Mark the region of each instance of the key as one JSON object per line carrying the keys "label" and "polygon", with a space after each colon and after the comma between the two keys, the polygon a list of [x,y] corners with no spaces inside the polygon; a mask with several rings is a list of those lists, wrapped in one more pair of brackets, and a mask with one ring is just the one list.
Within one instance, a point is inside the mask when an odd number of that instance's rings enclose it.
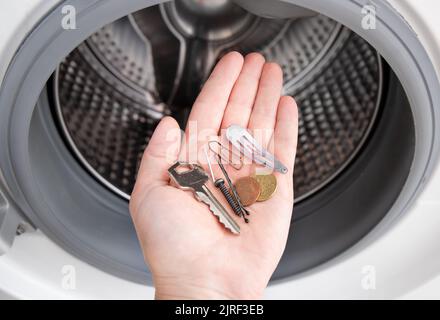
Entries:
{"label": "key", "polygon": [[[167,170],[171,179],[181,190],[193,190],[196,199],[208,205],[212,213],[216,216],[226,229],[235,234],[240,234],[240,227],[233,219],[219,201],[215,197],[207,187],[206,184],[210,178],[205,172],[202,167],[196,164],[191,164],[183,162],[177,162]],[[179,169],[187,169],[189,170],[179,171]]]}

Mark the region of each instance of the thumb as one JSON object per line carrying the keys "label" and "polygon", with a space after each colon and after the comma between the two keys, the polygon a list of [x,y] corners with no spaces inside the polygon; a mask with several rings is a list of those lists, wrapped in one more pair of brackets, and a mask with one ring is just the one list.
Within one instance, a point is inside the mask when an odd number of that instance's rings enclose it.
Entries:
{"label": "thumb", "polygon": [[153,185],[162,184],[166,184],[169,179],[167,172],[168,168],[177,161],[180,150],[181,140],[181,131],[177,122],[172,117],[165,117],[160,122],[155,130],[153,135],[150,140],[148,145],[144,152],[136,181],[134,191],[139,188],[145,189]]}

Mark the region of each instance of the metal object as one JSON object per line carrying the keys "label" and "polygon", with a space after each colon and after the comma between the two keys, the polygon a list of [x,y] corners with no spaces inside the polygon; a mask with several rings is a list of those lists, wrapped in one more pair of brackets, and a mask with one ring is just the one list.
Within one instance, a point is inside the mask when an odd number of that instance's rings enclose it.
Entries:
{"label": "metal object", "polygon": [[276,191],[277,187],[277,178],[272,174],[259,174],[255,175],[255,177],[256,181],[260,184],[261,190],[261,192],[257,200],[259,202],[267,201],[268,200],[273,196]]}
{"label": "metal object", "polygon": [[210,161],[208,153],[205,148],[204,150],[208,165],[214,185],[220,190],[225,198],[232,209],[236,214],[244,219],[247,224],[249,222],[247,218],[245,216],[240,205],[235,199],[234,197],[228,189],[225,184],[225,183],[224,179],[220,178],[216,179],[212,168],[211,161]]}
{"label": "metal object", "polygon": [[204,150],[211,175],[212,180],[215,186],[216,187],[220,190],[233,210],[237,215],[242,216],[242,213],[240,208],[231,194],[227,188],[226,188],[224,179],[220,178],[216,179],[212,168],[211,162],[207,152],[205,148]]}
{"label": "metal object", "polygon": [[238,179],[235,183],[235,187],[239,196],[240,200],[241,200],[243,205],[247,207],[255,203],[259,197],[261,193],[261,187],[257,180],[250,176],[246,176],[248,177],[243,177]]}
{"label": "metal object", "polygon": [[[295,167],[295,203],[314,194],[329,183],[348,166],[364,145],[374,124],[381,103],[383,82],[382,62],[378,54],[367,42],[329,18],[320,15],[296,20],[267,19],[252,15],[246,28],[231,27],[228,37],[220,36],[228,27],[213,26],[210,33],[214,38],[198,33],[191,35],[182,31],[177,20],[186,14],[183,10],[202,15],[200,20],[209,24],[210,17],[224,15],[226,10],[240,10],[229,4],[213,3],[212,7],[180,8],[188,3],[176,4],[169,3],[142,10],[106,26],[96,32],[62,62],[53,78],[54,113],[60,129],[75,157],[94,177],[123,198],[128,199],[133,187],[141,156],[158,121],[165,115],[173,115],[183,127],[189,113],[192,102],[216,61],[227,51],[235,49],[245,54],[252,51],[261,52],[269,60],[278,62],[283,68],[285,80],[284,93],[295,97],[299,106],[299,142]],[[196,19],[185,19],[189,23],[196,23]]]}
{"label": "metal object", "polygon": [[[210,150],[214,153],[219,156],[220,159],[232,167],[237,170],[240,170],[243,166],[243,160],[241,154],[235,152],[224,146],[221,142],[217,141],[209,141],[208,144]],[[213,143],[217,145],[219,150],[213,147]],[[224,155],[224,151],[228,152],[226,153],[228,154]]]}
{"label": "metal object", "polygon": [[226,170],[221,161],[221,160],[220,156],[216,155],[216,159],[219,166],[224,176],[233,195],[235,199],[235,200],[240,207],[242,211],[244,214],[249,215],[249,211],[245,208],[241,202],[240,198],[237,192],[235,187],[232,182]]}
{"label": "metal object", "polygon": [[318,14],[318,13],[290,3],[274,1],[272,0],[234,0],[234,2],[238,4],[247,10],[257,15],[266,17],[271,18],[281,18],[296,19],[310,16],[314,16]]}
{"label": "metal object", "polygon": [[[168,172],[172,180],[180,189],[193,191],[196,199],[208,205],[212,213],[219,219],[220,223],[224,225],[225,228],[235,234],[239,234],[241,230],[239,226],[228,213],[219,201],[215,197],[207,187],[206,182],[210,179],[201,166],[195,164],[191,164],[180,162],[178,162],[169,168]],[[178,172],[178,169],[183,167],[190,169],[183,172]]]}
{"label": "metal object", "polygon": [[178,32],[188,38],[201,38],[209,41],[222,42],[236,41],[237,34],[245,33],[250,28],[257,18],[257,17],[251,14],[247,11],[236,5],[231,0],[213,0],[207,1],[185,0],[179,1],[172,1],[163,6],[169,18],[169,22],[178,30]]}
{"label": "metal object", "polygon": [[241,127],[237,125],[231,125],[226,131],[226,136],[233,146],[239,150],[244,156],[256,163],[272,169],[281,173],[286,174],[289,170],[267,150],[260,145],[259,144],[246,129]]}

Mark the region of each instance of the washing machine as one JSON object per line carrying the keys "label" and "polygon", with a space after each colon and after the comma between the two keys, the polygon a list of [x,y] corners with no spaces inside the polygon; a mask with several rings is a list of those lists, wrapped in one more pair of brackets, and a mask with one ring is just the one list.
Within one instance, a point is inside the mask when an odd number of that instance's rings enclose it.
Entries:
{"label": "washing machine", "polygon": [[357,299],[440,298],[440,172],[438,168],[440,139],[440,23],[437,16],[440,6],[437,0],[154,0],[22,0],[0,2],[0,294],[4,298],[35,299],[148,299],[154,296],[150,273],[144,262],[128,210],[128,203],[142,152],[159,120],[166,115],[174,116],[183,127],[193,101],[217,60],[228,51],[261,52],[268,60],[278,62],[284,73],[284,93],[296,97],[300,111],[298,151],[294,176],[295,202],[292,225],[284,254],[266,292],[266,299]]}

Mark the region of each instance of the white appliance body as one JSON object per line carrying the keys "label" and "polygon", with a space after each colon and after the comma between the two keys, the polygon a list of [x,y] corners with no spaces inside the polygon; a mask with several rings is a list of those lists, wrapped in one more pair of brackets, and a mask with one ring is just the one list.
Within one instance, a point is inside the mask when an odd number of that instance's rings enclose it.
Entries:
{"label": "white appliance body", "polygon": [[[438,165],[429,178],[416,200],[398,217],[391,219],[385,219],[362,240],[339,256],[320,266],[287,279],[270,284],[266,292],[266,298],[283,299],[335,299],[358,298],[362,299],[403,298],[440,298],[440,196],[440,169]],[[144,299],[153,298],[154,291],[152,287],[128,281],[102,271],[80,260],[67,252],[53,242],[40,231],[28,231],[16,238],[13,245],[7,253],[0,257],[0,298],[38,299]],[[20,45],[43,17],[61,1],[58,0],[23,0],[19,1],[1,1],[0,9],[0,84],[5,75],[9,65]],[[389,0],[390,5],[402,16],[415,32],[429,55],[438,75],[440,75],[440,24],[437,14],[440,10],[440,3],[436,0]],[[66,282],[66,275],[70,275],[69,282]]]}

